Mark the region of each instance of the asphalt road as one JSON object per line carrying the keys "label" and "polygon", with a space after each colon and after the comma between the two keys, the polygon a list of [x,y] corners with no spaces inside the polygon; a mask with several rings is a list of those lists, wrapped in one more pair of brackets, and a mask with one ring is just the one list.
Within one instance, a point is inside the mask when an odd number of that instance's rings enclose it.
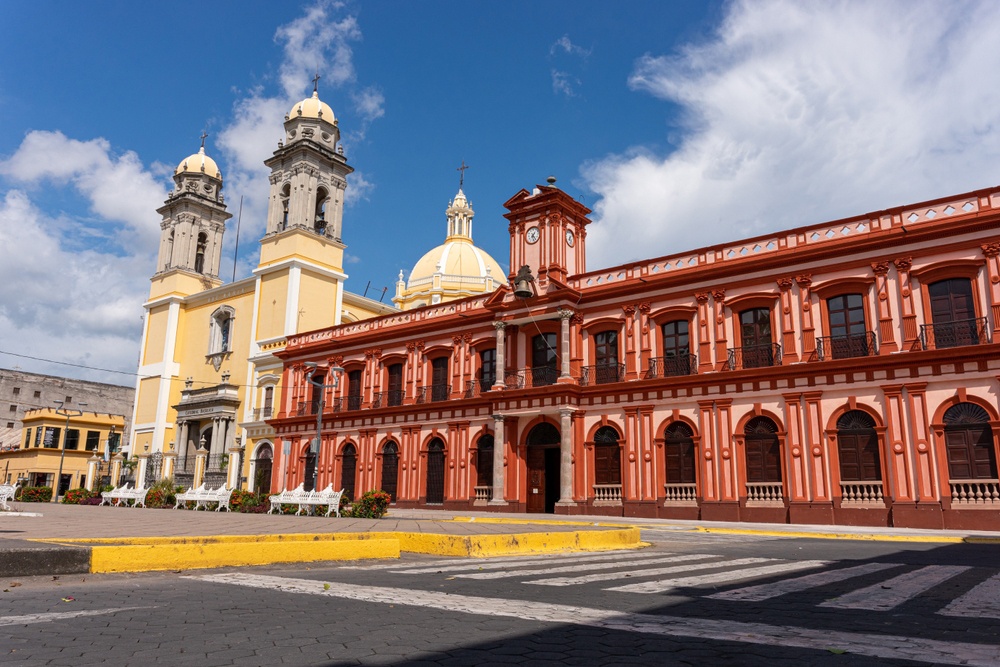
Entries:
{"label": "asphalt road", "polygon": [[300,565],[128,575],[76,575],[0,582],[0,665],[351,665],[355,664],[406,665],[821,665],[1000,664],[1000,545],[942,545],[699,534],[667,530],[647,530],[643,535],[654,546],[638,551],[488,559],[405,557],[399,561],[307,566]]}

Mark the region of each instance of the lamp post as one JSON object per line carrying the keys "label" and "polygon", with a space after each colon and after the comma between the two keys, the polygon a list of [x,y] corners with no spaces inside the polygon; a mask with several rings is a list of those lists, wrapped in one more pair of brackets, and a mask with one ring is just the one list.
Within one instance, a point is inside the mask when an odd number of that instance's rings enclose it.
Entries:
{"label": "lamp post", "polygon": [[[50,503],[58,503],[58,491],[61,481],[69,429],[71,417],[78,417],[83,415],[84,411],[74,408],[65,408],[65,401],[54,401],[59,407],[54,411],[58,415],[67,417],[62,440],[59,468],[53,486],[53,491]],[[78,403],[79,406],[85,407],[88,403]]]}
{"label": "lamp post", "polygon": [[317,371],[323,371],[323,376],[328,368],[315,362],[305,362],[305,366],[312,369],[308,376],[308,380],[319,393],[319,400],[316,412],[317,416],[316,436],[311,445],[310,450],[315,459],[313,467],[311,480],[312,490],[315,490],[318,473],[318,458],[320,450],[323,408],[325,403],[324,399],[325,391],[329,388],[337,389],[339,376],[344,369],[338,366],[329,367],[333,383],[328,385],[323,382],[322,377],[318,380],[316,379]]}

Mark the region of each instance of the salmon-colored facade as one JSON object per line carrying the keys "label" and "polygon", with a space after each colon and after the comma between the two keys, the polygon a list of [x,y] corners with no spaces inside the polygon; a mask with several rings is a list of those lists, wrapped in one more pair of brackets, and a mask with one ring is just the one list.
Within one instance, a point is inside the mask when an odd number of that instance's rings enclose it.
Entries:
{"label": "salmon-colored facade", "polygon": [[[595,271],[586,270],[587,209],[552,184],[520,192],[507,202],[511,242],[510,282],[492,293],[292,336],[284,351],[282,406],[272,425],[278,438],[270,488],[333,484],[355,494],[379,487],[391,492],[398,506],[773,522],[1000,529],[1000,483],[997,472],[1000,341],[1000,187]],[[322,438],[317,457],[310,450],[321,410]]]}

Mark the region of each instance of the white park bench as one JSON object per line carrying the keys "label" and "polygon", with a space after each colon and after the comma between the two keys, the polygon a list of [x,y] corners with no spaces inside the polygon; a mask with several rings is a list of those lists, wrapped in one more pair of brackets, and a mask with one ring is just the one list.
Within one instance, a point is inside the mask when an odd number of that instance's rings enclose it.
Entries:
{"label": "white park bench", "polygon": [[280,513],[282,504],[297,504],[299,498],[305,493],[304,488],[304,484],[301,484],[292,491],[284,490],[281,493],[269,496],[270,507],[267,513],[272,514],[276,510]]}
{"label": "white park bench", "polygon": [[343,488],[339,491],[334,491],[331,483],[327,488],[322,491],[318,491],[306,492],[297,502],[299,508],[295,515],[304,512],[311,515],[315,507],[326,505],[327,507],[326,517],[330,516],[331,512],[335,512],[337,517],[340,518],[340,503],[343,492]]}
{"label": "white park bench", "polygon": [[2,484],[0,487],[0,507],[6,510],[11,510],[10,506],[8,505],[8,501],[12,501],[14,498],[17,486],[9,484]]}
{"label": "white park bench", "polygon": [[195,502],[195,510],[203,508],[208,509],[208,503],[217,503],[216,511],[222,510],[231,511],[229,505],[230,500],[233,490],[227,488],[225,483],[216,489],[207,489],[203,483],[201,486],[176,495],[176,500],[175,509],[182,508],[186,502]]}
{"label": "white park bench", "polygon": [[101,492],[102,501],[101,501],[100,505],[119,505],[125,495],[130,489],[130,484],[127,483],[120,487],[114,488],[110,491]]}

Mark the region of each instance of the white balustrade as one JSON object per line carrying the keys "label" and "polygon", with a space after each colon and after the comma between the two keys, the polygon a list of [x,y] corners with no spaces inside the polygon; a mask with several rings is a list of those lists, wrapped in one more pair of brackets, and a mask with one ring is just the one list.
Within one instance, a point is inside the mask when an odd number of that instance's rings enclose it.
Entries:
{"label": "white balustrade", "polygon": [[475,496],[475,501],[477,504],[486,503],[491,499],[492,486],[474,486]]}
{"label": "white balustrade", "polygon": [[995,508],[1000,506],[1000,480],[992,479],[985,479],[981,480],[950,480],[952,500],[952,507],[962,508],[977,507],[984,507]]}
{"label": "white balustrade", "polygon": [[697,484],[693,483],[668,483],[664,485],[665,491],[665,505],[682,506],[697,506]]}
{"label": "white balustrade", "polygon": [[883,484],[881,480],[874,481],[841,481],[841,488],[842,506],[847,507],[851,506],[856,507],[885,506],[883,494]]}
{"label": "white balustrade", "polygon": [[622,496],[622,484],[608,484],[604,485],[593,485],[595,504],[621,504]]}
{"label": "white balustrade", "polygon": [[747,506],[783,506],[783,484],[780,482],[764,483],[752,483],[748,482],[746,486],[747,492]]}

